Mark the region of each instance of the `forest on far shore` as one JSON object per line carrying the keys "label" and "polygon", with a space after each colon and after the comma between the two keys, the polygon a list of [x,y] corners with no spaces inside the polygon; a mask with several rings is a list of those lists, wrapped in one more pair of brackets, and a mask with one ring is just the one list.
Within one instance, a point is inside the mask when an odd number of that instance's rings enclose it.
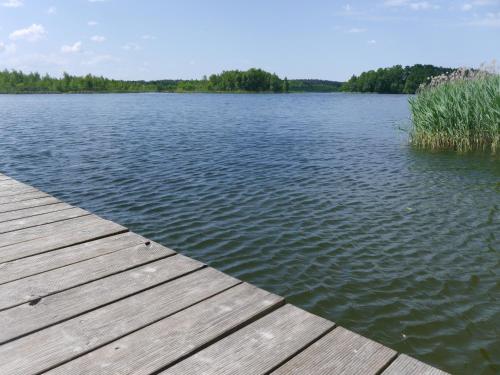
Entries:
{"label": "forest on far shore", "polygon": [[59,78],[39,74],[35,72],[29,73],[13,70],[6,70],[0,71],[0,93],[96,93],[113,92],[117,93],[130,92],[225,92],[248,93],[329,92],[343,91],[350,92],[402,93],[413,94],[421,84],[426,82],[433,76],[453,71],[454,69],[418,64],[410,67],[398,65],[388,68],[382,68],[365,72],[357,76],[352,76],[347,82],[343,82],[315,79],[293,79],[281,78],[275,74],[259,69],[253,68],[246,71],[233,70],[227,71],[197,80],[179,80],[171,79],[148,81],[116,80],[90,74],[83,76],[75,76],[65,73]]}

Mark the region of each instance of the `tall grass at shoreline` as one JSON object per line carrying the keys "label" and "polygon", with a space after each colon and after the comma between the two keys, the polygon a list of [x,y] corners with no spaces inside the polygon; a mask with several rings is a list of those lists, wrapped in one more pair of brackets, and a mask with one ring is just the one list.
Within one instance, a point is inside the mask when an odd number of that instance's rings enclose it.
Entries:
{"label": "tall grass at shoreline", "polygon": [[500,75],[493,72],[468,70],[462,69],[450,75],[434,77],[429,84],[421,87],[416,96],[409,100],[413,123],[413,127],[410,133],[410,143],[418,147],[434,149],[452,149],[462,152],[477,150],[489,150],[493,153],[497,152],[500,146]]}

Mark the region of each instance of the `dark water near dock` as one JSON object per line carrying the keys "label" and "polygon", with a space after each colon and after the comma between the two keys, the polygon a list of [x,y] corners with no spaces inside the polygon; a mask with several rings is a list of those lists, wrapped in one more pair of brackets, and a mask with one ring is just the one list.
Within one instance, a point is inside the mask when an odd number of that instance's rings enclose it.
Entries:
{"label": "dark water near dock", "polygon": [[336,94],[256,95],[165,94],[48,95],[0,96],[0,171],[128,227],[141,234],[239,278],[283,296],[295,304],[435,366],[459,374],[495,374],[500,373],[500,159],[485,155],[462,155],[411,150],[398,127],[408,125],[407,96]]}

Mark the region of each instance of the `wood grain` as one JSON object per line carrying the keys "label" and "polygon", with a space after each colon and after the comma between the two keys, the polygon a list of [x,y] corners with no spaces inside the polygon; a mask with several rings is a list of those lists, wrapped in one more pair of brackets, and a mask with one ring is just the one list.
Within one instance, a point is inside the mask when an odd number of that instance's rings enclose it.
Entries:
{"label": "wood grain", "polygon": [[51,225],[38,236],[32,236],[30,240],[15,243],[0,248],[0,263],[14,260],[50,251],[116,234],[122,233],[127,231],[127,229],[118,224],[105,220],[93,215],[89,215],[80,218],[68,220],[69,223],[64,223],[56,225]]}
{"label": "wood grain", "polygon": [[279,305],[283,302],[282,298],[245,283],[239,285],[169,317],[122,338],[53,370],[46,373],[51,375],[62,374],[119,374],[132,373],[137,375],[144,374],[150,374],[162,369],[179,359],[186,356],[223,335]]}
{"label": "wood grain", "polygon": [[0,234],[12,232],[22,229],[36,227],[51,223],[59,222],[83,216],[90,215],[88,211],[78,208],[70,208],[59,211],[46,213],[34,216],[32,216],[0,223]]}
{"label": "wood grain", "polygon": [[15,187],[17,188],[0,189],[0,197],[7,197],[22,194],[34,192],[39,192],[39,190],[29,187]]}
{"label": "wood grain", "polygon": [[396,359],[381,375],[449,375],[449,374],[438,369],[430,366],[413,358],[403,354],[401,354]]}
{"label": "wood grain", "polygon": [[58,203],[54,204],[46,205],[32,207],[3,213],[0,213],[0,228],[3,227],[1,223],[14,220],[31,217],[34,216],[53,212],[60,211],[67,209],[74,208],[74,207],[68,204],[64,203]]}
{"label": "wood grain", "polygon": [[142,244],[127,248],[108,254],[56,269],[46,272],[0,285],[0,310],[13,307],[20,304],[38,299],[57,292],[61,291],[138,266],[146,263],[172,255],[176,252],[172,250],[164,247],[155,243],[148,245]]}
{"label": "wood grain", "polygon": [[5,204],[10,204],[14,202],[16,202],[28,200],[38,198],[50,197],[49,195],[41,192],[35,191],[36,192],[31,192],[19,194],[11,196],[4,197],[0,197],[0,205]]}
{"label": "wood grain", "polygon": [[39,198],[26,200],[17,202],[2,204],[0,206],[0,213],[4,213],[9,212],[40,206],[48,205],[57,203],[61,202],[57,199],[49,196],[50,197]]}
{"label": "wood grain", "polygon": [[235,374],[265,374],[288,359],[334,326],[333,323],[291,305],[287,304],[253,323],[239,330],[234,333],[161,373],[162,375],[171,374],[216,374],[220,375]]}
{"label": "wood grain", "polygon": [[180,255],[175,255],[148,264],[101,279],[58,293],[45,297],[36,304],[25,304],[0,312],[0,319],[3,328],[0,332],[0,344],[8,341],[55,324],[144,290],[203,267],[202,263]]}
{"label": "wood grain", "polygon": [[21,243],[40,238],[51,237],[57,236],[58,234],[66,232],[71,233],[75,232],[79,229],[92,223],[96,223],[98,221],[105,221],[94,215],[87,215],[84,216],[66,220],[59,222],[46,224],[31,228],[27,228],[8,233],[0,234],[0,254],[2,254],[4,249],[1,248],[14,244]]}
{"label": "wood grain", "polygon": [[0,346],[0,374],[7,375],[17,374],[21,375],[36,374],[47,370],[64,363],[101,346],[186,308],[233,286],[240,282],[215,270],[207,268],[127,298],[19,339]]}
{"label": "wood grain", "polygon": [[332,331],[303,351],[272,373],[274,375],[297,374],[324,375],[330,374],[347,375],[353,374],[376,375],[398,354],[393,350],[341,327],[337,327]]}
{"label": "wood grain", "polygon": [[9,189],[24,188],[26,188],[27,187],[35,189],[31,186],[18,181],[10,179],[11,180],[0,180],[0,191]]}
{"label": "wood grain", "polygon": [[60,249],[52,252],[44,253],[0,264],[0,284],[23,278],[79,262],[129,247],[146,243],[147,239],[134,233],[129,232],[121,234]]}

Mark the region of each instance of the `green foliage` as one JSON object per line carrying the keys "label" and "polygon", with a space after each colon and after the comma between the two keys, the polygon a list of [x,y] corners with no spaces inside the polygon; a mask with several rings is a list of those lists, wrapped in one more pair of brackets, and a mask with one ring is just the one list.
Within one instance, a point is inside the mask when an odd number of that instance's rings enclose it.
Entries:
{"label": "green foliage", "polygon": [[74,76],[64,73],[62,78],[54,78],[47,75],[42,77],[37,73],[26,74],[20,71],[0,71],[0,93],[39,93],[62,92],[162,92],[246,92],[288,92],[288,82],[280,79],[276,74],[272,74],[259,69],[252,68],[247,71],[233,70],[211,75],[209,79],[205,77],[201,80],[176,80],[134,81],[113,80],[86,74],[84,77]]}
{"label": "green foliage", "polygon": [[397,65],[387,68],[380,68],[376,70],[372,70],[365,72],[358,76],[352,76],[342,87],[342,91],[361,92],[390,93],[397,94],[405,93],[408,94],[414,94],[420,85],[427,82],[430,77],[451,72],[454,69],[448,68],[438,67],[431,65],[424,65],[419,64],[405,67]]}
{"label": "green foliage", "polygon": [[62,78],[58,79],[46,75],[42,77],[37,73],[32,73],[26,74],[20,71],[9,71],[5,70],[0,73],[0,93],[41,93],[64,92],[138,92],[157,91],[156,86],[143,81],[128,81],[112,80],[101,77],[94,76],[90,74],[82,77],[74,76],[64,73]]}
{"label": "green foliage", "polygon": [[272,74],[259,69],[252,68],[246,71],[233,70],[229,71],[225,71],[220,74],[214,74],[209,77],[208,84],[208,91],[220,91],[224,92],[228,91],[233,92],[283,92],[283,82],[276,74]]}
{"label": "green foliage", "polygon": [[495,74],[472,80],[461,79],[453,80],[437,86],[423,89],[418,95],[410,99],[410,105],[413,122],[413,127],[410,134],[411,143],[416,146],[437,149],[445,148],[458,150],[462,152],[477,149],[490,149],[494,154],[499,147],[500,137],[500,76]]}
{"label": "green foliage", "polygon": [[42,77],[37,73],[25,73],[14,70],[10,71],[6,70],[0,72],[0,93],[76,93],[99,92],[272,92],[276,93],[287,92],[325,92],[338,91],[341,86],[340,82],[320,80],[289,80],[285,77],[282,81],[276,74],[253,68],[246,71],[233,70],[211,75],[210,78],[204,77],[200,80],[165,80],[143,81],[132,81],[114,80],[91,75],[81,76],[74,76],[64,73],[62,78],[54,78],[47,75]]}
{"label": "green foliage", "polygon": [[324,80],[312,79],[295,79],[289,81],[289,91],[294,92],[336,92],[341,90],[342,82]]}

